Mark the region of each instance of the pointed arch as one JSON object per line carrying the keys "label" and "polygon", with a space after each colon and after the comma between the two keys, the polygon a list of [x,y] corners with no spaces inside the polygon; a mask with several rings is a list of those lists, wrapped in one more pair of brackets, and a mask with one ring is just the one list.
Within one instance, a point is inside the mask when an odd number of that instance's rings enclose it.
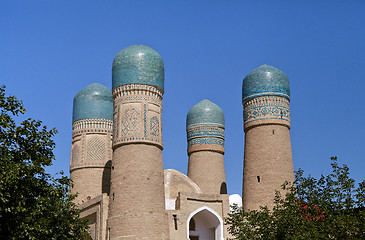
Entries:
{"label": "pointed arch", "polygon": [[[223,235],[223,220],[221,216],[216,212],[212,209],[206,206],[203,206],[192,212],[187,219],[187,239],[189,239],[190,230],[189,227],[190,220],[195,216],[199,214],[203,214],[209,217],[214,225],[216,225],[217,226],[214,226],[215,230],[214,231],[215,236],[215,240],[224,240]],[[214,221],[216,221],[216,223],[214,224]]]}

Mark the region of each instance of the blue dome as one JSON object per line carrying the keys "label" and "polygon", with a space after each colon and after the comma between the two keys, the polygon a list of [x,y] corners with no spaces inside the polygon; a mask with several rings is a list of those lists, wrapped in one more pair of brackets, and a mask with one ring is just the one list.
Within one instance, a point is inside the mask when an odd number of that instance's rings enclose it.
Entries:
{"label": "blue dome", "polygon": [[119,52],[115,57],[113,61],[112,71],[112,75],[113,89],[117,87],[122,85],[134,83],[147,84],[159,87],[160,89],[164,90],[164,64],[160,55],[154,50],[149,47],[142,45],[133,45],[126,48]]}
{"label": "blue dome", "polygon": [[186,126],[188,127],[198,125],[218,125],[224,127],[225,123],[224,114],[221,108],[217,105],[210,101],[205,99],[201,101],[192,107],[189,111],[187,115]]}
{"label": "blue dome", "polygon": [[97,119],[95,118],[104,119],[108,119],[113,120],[113,100],[111,90],[100,84],[94,83],[84,88],[75,95],[73,102],[73,122],[83,119]]}
{"label": "blue dome", "polygon": [[249,99],[263,95],[276,95],[285,97],[290,99],[290,91],[289,80],[286,74],[280,70],[274,67],[267,65],[262,65],[251,72],[244,78],[242,88],[242,101],[245,101]]}

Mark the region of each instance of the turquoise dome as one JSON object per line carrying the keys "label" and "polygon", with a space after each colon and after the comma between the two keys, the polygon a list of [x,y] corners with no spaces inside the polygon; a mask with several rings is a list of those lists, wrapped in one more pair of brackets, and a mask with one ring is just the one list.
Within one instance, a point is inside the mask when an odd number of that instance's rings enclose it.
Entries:
{"label": "turquoise dome", "polygon": [[267,65],[262,65],[251,72],[244,78],[242,88],[242,100],[243,102],[249,99],[260,96],[265,95],[276,95],[285,97],[290,99],[290,91],[289,80],[286,74],[280,70],[274,67]]}
{"label": "turquoise dome", "polygon": [[104,86],[98,83],[94,83],[84,88],[75,95],[73,102],[73,122],[83,119],[108,119],[113,120],[113,100],[111,90]]}
{"label": "turquoise dome", "polygon": [[224,114],[221,108],[217,105],[210,101],[205,99],[201,101],[192,107],[189,111],[187,115],[186,126],[188,127],[198,125],[218,125],[224,128],[225,124]]}
{"label": "turquoise dome", "polygon": [[142,45],[133,45],[126,48],[119,52],[115,57],[113,61],[112,72],[112,84],[113,89],[119,86],[132,83],[147,84],[152,85],[164,90],[164,64],[162,59],[160,55],[156,51],[149,47]]}

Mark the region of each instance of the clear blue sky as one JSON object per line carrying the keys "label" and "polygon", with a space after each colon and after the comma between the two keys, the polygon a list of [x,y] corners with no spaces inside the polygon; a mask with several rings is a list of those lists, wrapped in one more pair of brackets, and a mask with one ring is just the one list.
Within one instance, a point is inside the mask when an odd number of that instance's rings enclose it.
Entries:
{"label": "clear blue sky", "polygon": [[351,176],[358,181],[364,179],[365,161],[365,93],[365,0],[323,1],[132,1],[2,1],[0,3],[0,84],[5,84],[8,92],[22,99],[28,111],[26,116],[41,120],[48,126],[57,128],[59,132],[54,139],[57,145],[55,150],[56,161],[49,171],[53,173],[63,170],[68,173],[70,156],[72,125],[72,103],[74,95],[85,86],[97,82],[111,88],[111,67],[114,56],[125,47],[135,44],[143,44],[151,47],[160,53],[165,63],[165,93],[163,103],[164,168],[174,168],[186,174],[187,166],[185,119],[189,109],[202,99],[209,99],[221,107],[225,113],[226,129],[225,161],[228,192],[241,194],[244,140],[241,95],[242,80],[249,72],[263,64],[269,64],[282,70],[288,75],[291,86],[292,149],[295,169],[301,168],[315,176],[330,173],[330,156],[336,156],[350,167]]}

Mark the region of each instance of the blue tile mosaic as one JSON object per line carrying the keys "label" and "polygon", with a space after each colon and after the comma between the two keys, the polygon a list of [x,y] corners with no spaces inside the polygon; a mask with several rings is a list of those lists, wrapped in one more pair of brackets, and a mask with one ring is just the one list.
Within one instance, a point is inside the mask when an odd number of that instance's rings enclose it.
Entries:
{"label": "blue tile mosaic", "polygon": [[217,105],[210,101],[205,99],[195,105],[189,110],[186,121],[186,125],[187,127],[199,125],[208,125],[206,124],[216,125],[224,127],[225,123],[224,114],[221,108]]}
{"label": "blue tile mosaic", "polygon": [[205,137],[213,136],[214,137],[219,137],[224,138],[224,132],[223,130],[219,130],[215,129],[214,130],[210,129],[209,130],[205,129],[199,129],[194,131],[191,131],[187,132],[187,138],[188,140],[192,138],[200,137],[204,136]]}
{"label": "blue tile mosaic", "polygon": [[286,74],[280,70],[274,67],[267,65],[262,65],[251,72],[244,78],[242,88],[242,102],[259,96],[266,95],[273,95],[282,96],[290,99],[290,91],[289,80]]}
{"label": "blue tile mosaic", "polygon": [[94,83],[84,88],[75,95],[73,102],[73,122],[83,119],[108,119],[113,120],[113,103],[112,94],[111,90],[104,86],[98,83]]}
{"label": "blue tile mosaic", "polygon": [[244,120],[245,124],[255,121],[267,119],[278,119],[290,122],[290,113],[289,104],[288,100],[284,101],[279,99],[284,99],[277,96],[264,96],[255,99],[250,102],[244,108]]}
{"label": "blue tile mosaic", "polygon": [[114,59],[112,69],[112,81],[113,89],[117,87],[122,85],[134,83],[147,84],[159,87],[160,89],[164,90],[164,64],[162,59],[160,55],[156,51],[149,47],[142,45],[133,45],[124,49],[117,54]]}
{"label": "blue tile mosaic", "polygon": [[188,142],[188,147],[190,147],[196,145],[217,145],[224,146],[224,139],[208,137],[209,138],[199,138],[193,139]]}

